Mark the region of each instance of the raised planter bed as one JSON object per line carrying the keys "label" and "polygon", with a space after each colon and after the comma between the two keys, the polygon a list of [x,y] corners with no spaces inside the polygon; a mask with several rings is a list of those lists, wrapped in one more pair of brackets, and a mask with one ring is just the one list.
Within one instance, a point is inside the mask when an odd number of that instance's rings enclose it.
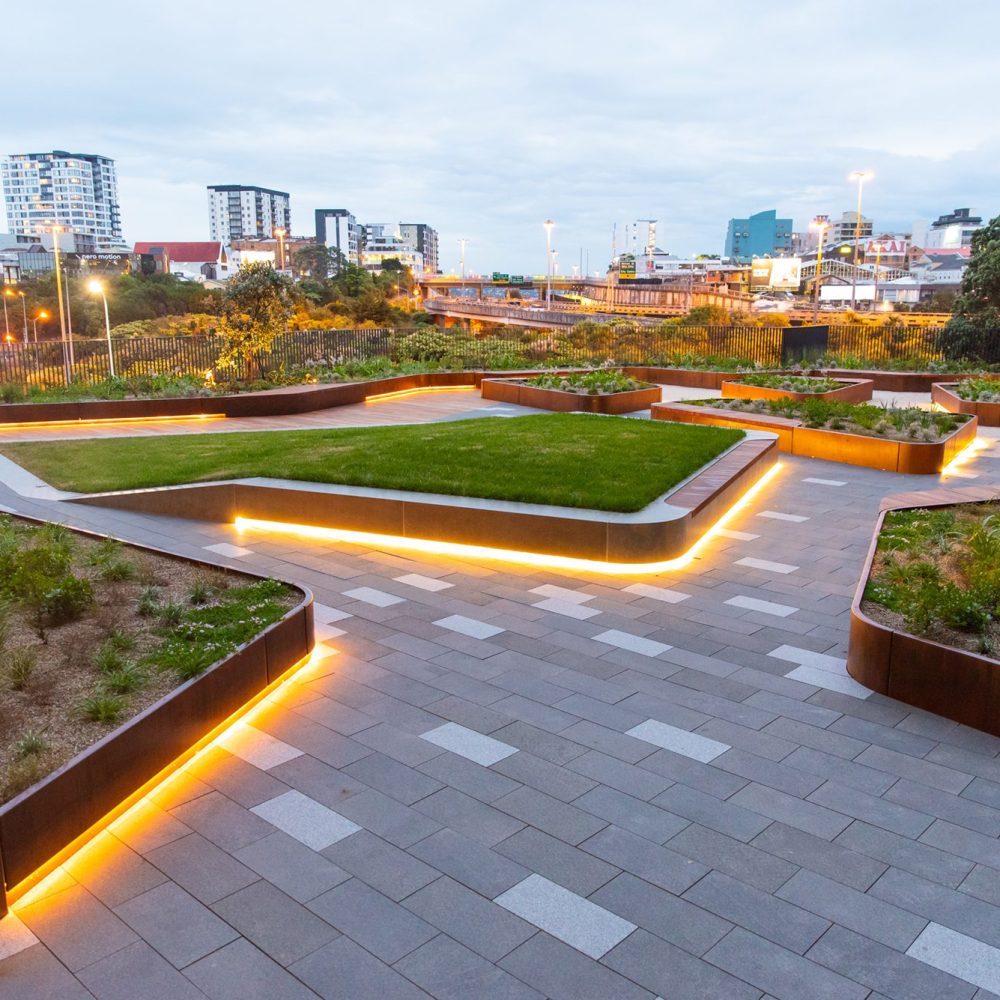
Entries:
{"label": "raised planter bed", "polygon": [[522,379],[500,379],[484,378],[481,382],[481,398],[516,404],[522,406],[561,412],[582,412],[606,414],[623,414],[645,409],[662,398],[660,386],[650,386],[621,392],[589,394],[526,385]]}
{"label": "raised planter bed", "polygon": [[837,388],[824,392],[804,392],[750,384],[740,379],[722,382],[721,393],[723,398],[766,399],[789,399],[800,401],[815,399],[853,403],[869,401],[872,397],[873,383],[870,379],[838,379],[842,384]]}
{"label": "raised planter bed", "polygon": [[77,503],[222,522],[244,519],[331,528],[411,539],[439,541],[511,551],[591,560],[602,563],[643,565],[672,559],[686,552],[714,522],[775,464],[777,450],[773,436],[761,435],[738,443],[662,497],[633,514],[378,489],[258,479],[98,494],[73,499]]}
{"label": "raised planter bed", "polygon": [[907,393],[929,393],[933,384],[942,380],[957,381],[976,376],[963,374],[947,375],[940,373],[842,369],[823,369],[820,373],[833,378],[845,378],[864,379],[873,381],[875,391],[881,391]]}
{"label": "raised planter bed", "polygon": [[[304,587],[293,585],[303,598],[277,622],[194,678],[182,684],[0,807],[0,915],[6,912],[8,893],[20,894],[76,840],[174,762],[308,655],[314,644],[312,594]],[[219,569],[216,564],[174,556],[170,553],[129,543],[129,547],[211,570]],[[77,534],[97,538],[104,537],[80,530]]]}
{"label": "raised planter bed", "polygon": [[888,439],[841,431],[804,427],[802,420],[767,414],[723,410],[677,402],[653,404],[650,417],[657,419],[724,427],[736,427],[768,431],[778,435],[778,447],[782,451],[797,455],[888,471],[915,474],[936,474],[976,438],[978,424],[976,418],[972,418],[941,441],[932,443]]}
{"label": "raised planter bed", "polygon": [[719,390],[724,382],[741,378],[746,372],[728,372],[697,369],[684,369],[650,366],[625,366],[624,371],[633,377],[649,382],[666,384],[689,388]]}
{"label": "raised planter bed", "polygon": [[851,608],[850,634],[846,669],[858,682],[879,693],[968,726],[1000,736],[1000,660],[943,644],[875,621],[861,609],[865,591],[870,578],[885,518],[892,511],[950,506],[994,499],[998,492],[998,486],[946,490],[889,498],[876,523],[872,541]]}
{"label": "raised planter bed", "polygon": [[[933,383],[931,390],[931,400],[950,412],[974,415],[982,426],[1000,426],[1000,402],[970,400],[961,398],[955,390],[957,382]],[[1000,379],[997,379],[997,387],[1000,392]]]}

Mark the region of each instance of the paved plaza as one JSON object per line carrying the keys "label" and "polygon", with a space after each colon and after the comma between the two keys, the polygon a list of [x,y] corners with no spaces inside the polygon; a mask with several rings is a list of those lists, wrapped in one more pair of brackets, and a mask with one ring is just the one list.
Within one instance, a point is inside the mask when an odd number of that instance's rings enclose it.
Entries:
{"label": "paved plaza", "polygon": [[[288,998],[503,1000],[983,1000],[1000,994],[1000,740],[872,693],[844,670],[850,605],[882,498],[932,486],[1000,483],[1000,435],[986,429],[987,447],[947,479],[898,475],[782,455],[780,471],[684,570],[652,577],[588,575],[398,553],[35,499],[0,485],[2,507],[308,585],[315,595],[318,649],[306,667],[21,901],[0,925],[0,999],[281,1000]],[[460,392],[430,394],[270,421],[271,426],[327,426],[524,413]],[[45,437],[113,432],[47,429]],[[226,429],[248,429],[252,421],[226,421]]]}

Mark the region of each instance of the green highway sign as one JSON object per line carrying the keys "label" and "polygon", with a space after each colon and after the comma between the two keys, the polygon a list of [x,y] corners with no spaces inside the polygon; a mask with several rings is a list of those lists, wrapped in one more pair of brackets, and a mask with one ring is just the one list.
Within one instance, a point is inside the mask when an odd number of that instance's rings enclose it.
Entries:
{"label": "green highway sign", "polygon": [[523,284],[525,279],[523,275],[510,275],[510,282],[513,284]]}
{"label": "green highway sign", "polygon": [[492,272],[492,281],[497,282],[507,283],[511,280],[509,274],[500,272]]}

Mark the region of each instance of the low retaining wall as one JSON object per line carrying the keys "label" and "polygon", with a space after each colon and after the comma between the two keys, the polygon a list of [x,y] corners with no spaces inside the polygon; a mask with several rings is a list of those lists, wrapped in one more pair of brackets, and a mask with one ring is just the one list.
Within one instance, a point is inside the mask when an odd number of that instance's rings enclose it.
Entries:
{"label": "low retaining wall", "polygon": [[[0,807],[0,917],[7,911],[6,893],[49,862],[155,776],[309,654],[314,644],[312,594],[306,587],[289,584],[303,593],[303,600],[276,623],[200,675],[184,683],[46,777]],[[188,563],[219,569],[217,564],[182,558],[156,549],[125,543]]]}
{"label": "low retaining wall", "polygon": [[891,503],[904,498],[890,498],[877,520],[872,541],[852,605],[847,663],[847,672],[860,683],[879,693],[963,724],[1000,736],[1000,661],[912,635],[873,621],[861,609],[864,591],[870,576],[885,516],[891,510],[946,506],[993,499],[1000,490],[1000,486],[929,492],[913,498],[917,502]]}
{"label": "low retaining wall", "polygon": [[800,420],[762,414],[723,410],[681,403],[658,403],[651,407],[651,418],[689,423],[769,431],[778,435],[778,447],[782,451],[797,455],[888,471],[912,474],[936,474],[975,439],[978,425],[975,416],[939,443],[931,443],[891,440],[839,431],[804,427]]}
{"label": "low retaining wall", "polygon": [[369,490],[320,484],[291,484],[262,480],[169,487],[79,497],[70,502],[229,523],[240,517],[445,542],[614,563],[644,563],[671,559],[685,552],[731,504],[770,469],[776,459],[775,441],[770,437],[740,442],[662,499],[633,515],[387,490]]}
{"label": "low retaining wall", "polygon": [[[995,402],[964,400],[952,388],[958,383],[934,383],[931,390],[932,401],[948,411],[954,413],[968,414],[976,417],[982,426],[1000,426],[1000,403]],[[1000,378],[996,384],[1000,392]]]}
{"label": "low retaining wall", "polygon": [[585,394],[555,389],[526,385],[520,380],[484,378],[481,382],[482,398],[560,412],[582,412],[615,415],[647,409],[653,404],[660,401],[662,392],[659,386],[654,386],[614,393]]}
{"label": "low retaining wall", "polygon": [[956,381],[975,376],[967,375],[942,376],[942,373],[922,372],[903,372],[874,370],[834,369],[823,369],[818,373],[833,378],[848,378],[872,380],[876,391],[915,393],[930,393],[932,384],[940,381],[945,377]]}
{"label": "low retaining wall", "polygon": [[738,380],[723,382],[721,388],[722,398],[765,399],[788,399],[796,401],[815,399],[830,401],[853,403],[867,402],[872,399],[873,383],[870,379],[841,379],[845,384],[836,389],[820,393],[800,392],[776,388],[752,385]]}

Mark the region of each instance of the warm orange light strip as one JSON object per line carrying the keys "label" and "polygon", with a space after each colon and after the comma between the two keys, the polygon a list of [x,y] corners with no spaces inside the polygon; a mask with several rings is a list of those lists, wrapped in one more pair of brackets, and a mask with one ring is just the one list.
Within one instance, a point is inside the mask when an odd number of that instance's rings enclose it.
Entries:
{"label": "warm orange light strip", "polygon": [[32,421],[0,423],[0,432],[9,429],[28,428],[77,427],[81,426],[170,422],[200,420],[200,421],[226,419],[225,414],[193,414],[184,416],[134,417],[81,419],[75,420],[71,419],[50,421]]}
{"label": "warm orange light strip", "polygon": [[197,758],[203,755],[217,743],[222,736],[236,724],[249,722],[251,713],[282,687],[293,683],[315,663],[337,653],[335,649],[321,644],[316,646],[310,654],[291,667],[288,671],[257,694],[200,740],[194,744],[60,851],[23,880],[7,890],[7,899],[13,913],[18,906],[27,906],[46,895],[47,883],[59,877],[59,870],[89,848],[96,837],[113,823],[132,813],[137,813],[180,772]]}
{"label": "warm orange light strip", "polygon": [[636,575],[655,574],[678,570],[690,564],[721,528],[750,502],[779,471],[781,464],[777,462],[725,512],[683,555],[667,560],[642,563],[610,562],[532,552],[503,549],[428,539],[423,539],[248,518],[240,516],[235,519],[235,526],[239,532],[261,531],[296,535],[317,540],[337,542],[426,554],[505,562],[541,568],[558,569],[607,575]]}
{"label": "warm orange light strip", "polygon": [[425,393],[462,391],[474,391],[476,386],[470,385],[461,385],[459,386],[443,386],[414,388],[371,395],[366,397],[365,402],[382,401],[409,396],[414,394]]}
{"label": "warm orange light strip", "polygon": [[974,460],[978,451],[990,448],[990,442],[985,439],[977,437],[965,448],[960,452],[941,470],[940,474],[942,477],[957,473],[962,466]]}

